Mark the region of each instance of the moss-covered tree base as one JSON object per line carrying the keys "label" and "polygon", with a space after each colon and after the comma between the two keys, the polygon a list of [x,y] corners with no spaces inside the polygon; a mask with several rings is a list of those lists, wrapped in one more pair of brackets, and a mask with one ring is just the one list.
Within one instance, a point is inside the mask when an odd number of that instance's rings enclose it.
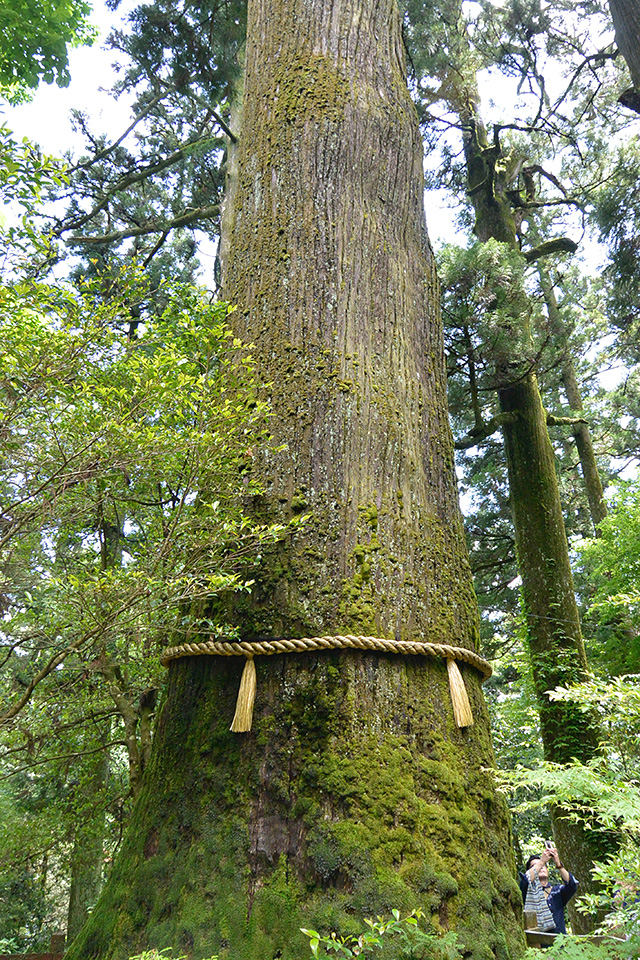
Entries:
{"label": "moss-covered tree base", "polygon": [[169,948],[199,960],[216,954],[222,960],[300,960],[311,955],[300,926],[345,932],[361,931],[364,917],[421,907],[434,930],[458,929],[472,958],[515,957],[522,951],[521,897],[514,880],[507,811],[484,768],[492,764],[490,737],[476,673],[462,665],[477,720],[473,727],[458,731],[453,722],[444,660],[342,651],[259,658],[254,730],[239,736],[228,731],[243,663],[239,658],[197,657],[171,663],[168,696],[156,740],[154,758],[120,858],[90,922],[70,950],[67,960],[124,959],[148,947]]}

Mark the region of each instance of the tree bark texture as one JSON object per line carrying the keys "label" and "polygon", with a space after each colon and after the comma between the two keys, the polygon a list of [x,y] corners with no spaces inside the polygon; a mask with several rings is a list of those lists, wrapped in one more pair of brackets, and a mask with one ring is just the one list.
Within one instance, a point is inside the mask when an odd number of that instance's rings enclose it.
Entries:
{"label": "tree bark texture", "polygon": [[[587,762],[598,749],[598,728],[596,719],[573,704],[550,700],[547,691],[581,681],[586,673],[586,661],[571,569],[554,456],[536,377],[533,371],[512,380],[509,357],[496,356],[495,364],[500,412],[509,416],[503,427],[518,564],[532,671],[537,697],[545,759],[565,764],[575,758]],[[506,193],[504,161],[497,142],[489,144],[477,110],[468,119],[465,146],[469,191],[476,213],[475,233],[482,242],[493,239],[516,248],[515,218]],[[565,864],[580,880],[582,890],[589,889],[591,864],[607,852],[608,837],[595,830],[583,830],[566,819],[562,810],[552,811],[555,838]],[[573,932],[587,932],[590,921],[570,907]],[[514,324],[528,325],[527,317],[514,317]]]}
{"label": "tree bark texture", "polygon": [[636,0],[608,0],[614,26],[616,43],[629,68],[633,85],[636,89],[640,91],[640,3]]}
{"label": "tree bark texture", "polygon": [[86,808],[80,808],[81,816],[76,828],[71,859],[71,879],[67,917],[67,943],[71,942],[81,930],[98,898],[101,889],[104,869],[104,853],[103,846],[106,827],[104,801],[109,766],[107,749],[87,759],[89,767],[83,779],[83,792]]}
{"label": "tree bark texture", "polygon": [[286,519],[297,512],[311,515],[303,536],[288,545],[257,588],[242,625],[245,632],[291,636],[322,631],[376,633],[394,638],[458,638],[463,645],[477,643],[476,610],[459,514],[447,409],[436,274],[423,222],[421,140],[404,78],[402,42],[391,5],[352,1],[282,5],[281,27],[274,27],[281,4],[255,4],[249,31],[243,129],[251,132],[240,143],[226,226],[231,235],[223,275],[225,297],[240,306],[233,325],[253,347],[263,378],[272,384],[273,434],[285,451],[265,456],[260,469],[268,484],[264,507],[270,518]]}
{"label": "tree bark texture", "polygon": [[[424,224],[422,154],[417,118],[406,87],[399,13],[395,0],[254,0],[249,6],[243,112],[225,209],[223,280],[226,297],[239,306],[233,318],[238,332],[250,344],[273,406],[272,429],[279,452],[256,451],[254,460],[267,490],[251,507],[272,521],[308,514],[302,530],[264,558],[251,599],[234,610],[244,637],[355,633],[477,646],[477,613],[456,493],[435,271]],[[197,959],[216,953],[222,960],[298,960],[309,952],[299,928],[361,932],[364,917],[421,907],[433,929],[458,929],[470,958],[514,957],[523,949],[521,896],[514,880],[507,811],[486,769],[493,761],[486,711],[477,672],[462,665],[476,724],[460,731],[454,724],[445,660],[345,651],[257,657],[258,686],[252,733],[236,736],[228,731],[243,664],[235,658],[195,657],[172,662],[166,701],[126,844],[103,897],[68,960],[127,956],[147,946],[172,947]]]}
{"label": "tree bark texture", "polygon": [[598,745],[590,716],[567,705],[548,700],[547,691],[577,682],[586,673],[586,662],[568,554],[568,549],[558,490],[554,453],[549,439],[545,415],[534,374],[499,390],[501,411],[518,413],[519,418],[503,427],[508,466],[510,497],[514,521],[518,566],[522,580],[522,594],[535,683],[541,718],[541,728],[546,758],[561,763],[568,762],[579,754],[585,759],[591,758]]}

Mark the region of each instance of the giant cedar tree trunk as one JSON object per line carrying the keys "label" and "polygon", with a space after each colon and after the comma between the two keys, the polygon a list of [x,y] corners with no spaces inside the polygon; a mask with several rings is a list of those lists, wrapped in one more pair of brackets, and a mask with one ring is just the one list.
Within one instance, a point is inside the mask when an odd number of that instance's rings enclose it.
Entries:
{"label": "giant cedar tree trunk", "polygon": [[[273,520],[307,512],[305,528],[266,559],[250,604],[236,612],[244,636],[293,636],[353,632],[405,639],[420,638],[475,647],[478,637],[476,609],[457,501],[447,414],[437,284],[424,224],[422,154],[417,119],[406,88],[398,9],[395,0],[257,0],[250,2],[243,115],[226,211],[225,293],[237,304],[237,331],[250,342],[273,403],[272,433],[285,450],[255,456],[267,489],[254,508]],[[477,723],[461,731],[454,725],[444,660],[345,651],[257,658],[258,688],[251,734],[229,733],[242,662],[207,656],[175,660],[152,755],[126,843],[109,885],[69,958],[124,957],[148,945],[169,946],[198,958],[214,953],[230,960],[297,960],[310,954],[299,928],[362,930],[362,917],[422,906],[434,927],[459,929],[472,958],[508,957],[522,949],[521,898],[514,881],[507,812],[485,768],[493,763],[488,724],[477,673],[463,665]]]}
{"label": "giant cedar tree trunk", "polygon": [[[564,764],[575,758],[586,762],[594,756],[598,746],[597,719],[574,704],[550,700],[547,691],[579,682],[585,675],[587,666],[573,582],[553,451],[536,377],[532,371],[516,379],[510,378],[510,357],[495,356],[500,412],[509,415],[503,429],[519,572],[533,677],[536,691],[545,759]],[[482,243],[492,239],[516,247],[515,218],[507,196],[503,160],[496,142],[489,146],[478,108],[467,119],[465,150],[469,188],[476,214],[475,232]],[[608,836],[597,830],[586,830],[566,819],[564,810],[556,809],[552,814],[556,842],[566,867],[579,878],[582,890],[590,889],[590,871],[593,861],[610,852]],[[573,933],[588,931],[589,921],[571,907]],[[514,323],[528,324],[527,317],[514,317]]]}

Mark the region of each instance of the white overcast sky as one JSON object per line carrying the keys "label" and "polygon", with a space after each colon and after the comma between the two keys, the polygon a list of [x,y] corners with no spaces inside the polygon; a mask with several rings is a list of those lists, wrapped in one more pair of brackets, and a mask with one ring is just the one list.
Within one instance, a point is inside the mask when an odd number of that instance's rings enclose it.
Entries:
{"label": "white overcast sky", "polygon": [[108,11],[102,0],[95,0],[91,22],[100,29],[100,36],[91,47],[82,47],[69,50],[71,82],[67,88],[60,88],[55,85],[41,84],[31,102],[16,108],[1,105],[3,119],[19,138],[25,136],[40,144],[44,152],[54,155],[60,155],[82,141],[74,137],[70,121],[70,111],[74,108],[90,114],[94,120],[92,130],[117,136],[127,127],[129,112],[126,102],[119,103],[105,93],[100,92],[100,87],[109,88],[114,75],[111,65],[115,58],[114,52],[105,49],[106,38],[113,27],[119,25],[122,15],[135,4],[126,1],[117,12]]}

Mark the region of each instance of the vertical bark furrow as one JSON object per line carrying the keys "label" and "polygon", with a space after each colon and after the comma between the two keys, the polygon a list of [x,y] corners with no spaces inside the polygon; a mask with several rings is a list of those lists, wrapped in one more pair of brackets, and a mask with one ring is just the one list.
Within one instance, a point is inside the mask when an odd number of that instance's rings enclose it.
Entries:
{"label": "vertical bark furrow", "polygon": [[[330,521],[332,503],[347,498],[347,532],[325,546],[325,573],[310,588],[307,563],[302,585],[291,568],[286,588],[289,600],[301,587],[305,600],[299,604],[297,629],[366,629],[398,636],[445,635],[452,629],[461,643],[475,643],[475,611],[456,502],[452,455],[442,392],[442,350],[438,318],[428,303],[436,289],[432,260],[426,247],[421,197],[421,148],[414,113],[399,66],[401,37],[384,3],[376,3],[366,16],[354,16],[355,6],[333,4],[331,21],[347,29],[346,60],[323,56],[315,5],[289,5],[287,19],[306,23],[301,32],[311,43],[290,32],[274,47],[269,25],[255,73],[249,57],[244,123],[253,133],[240,158],[246,188],[251,189],[254,220],[249,221],[246,205],[236,211],[232,230],[235,240],[226,264],[227,295],[246,306],[239,331],[257,347],[266,380],[292,385],[273,394],[275,439],[288,445],[289,455],[264,464],[286,512],[302,496],[324,542],[320,526]],[[358,575],[347,559],[353,550],[369,545],[373,531],[377,543],[368,588],[388,597],[390,603],[344,608],[345,574]],[[449,582],[465,570],[467,602],[451,604]],[[269,265],[270,291],[261,286],[260,274],[249,276],[246,264],[266,261]],[[264,136],[268,151],[256,152],[253,144]],[[403,512],[402,536],[393,516]],[[384,561],[388,555],[396,559],[396,573]],[[319,266],[311,275],[303,269],[309,261]],[[423,550],[423,541],[431,537],[435,550]],[[296,567],[295,544],[287,563]],[[380,38],[389,61],[375,47]],[[266,23],[258,15],[255,26],[259,32]],[[310,549],[308,527],[303,550]],[[369,510],[369,529],[361,513]]]}

